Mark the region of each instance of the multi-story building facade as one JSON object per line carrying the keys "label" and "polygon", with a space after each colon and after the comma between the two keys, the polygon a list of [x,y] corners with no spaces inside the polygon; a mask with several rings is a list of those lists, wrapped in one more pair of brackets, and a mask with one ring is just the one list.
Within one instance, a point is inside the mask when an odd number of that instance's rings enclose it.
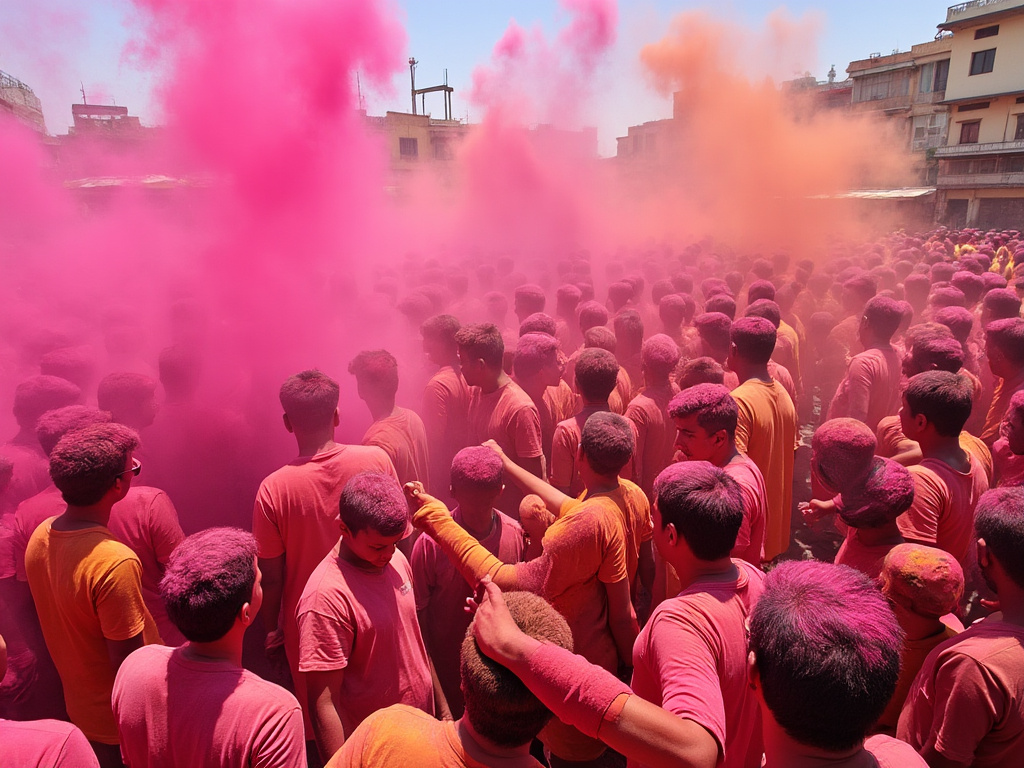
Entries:
{"label": "multi-story building facade", "polygon": [[31,88],[16,78],[0,70],[0,113],[8,113],[24,124],[41,134],[46,134],[46,128],[40,101]]}
{"label": "multi-story building facade", "polygon": [[938,193],[936,219],[953,226],[976,226],[984,228],[1021,228],[1024,221],[1024,0],[972,0],[948,8],[946,21],[938,26],[940,30],[952,32],[950,62],[944,102],[951,108],[946,143],[934,151],[939,163],[937,182]]}

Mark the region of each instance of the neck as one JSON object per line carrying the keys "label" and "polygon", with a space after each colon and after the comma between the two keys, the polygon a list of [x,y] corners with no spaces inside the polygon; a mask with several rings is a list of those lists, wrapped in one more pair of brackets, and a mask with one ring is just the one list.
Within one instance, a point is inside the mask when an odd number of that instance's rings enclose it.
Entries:
{"label": "neck", "polygon": [[[463,716],[456,724],[457,731],[460,741],[467,752],[481,763],[493,762],[485,758],[514,758],[528,755],[530,750],[531,742],[515,747],[502,747],[481,735],[473,728],[468,716]],[[476,756],[483,757],[483,761],[474,756]]]}
{"label": "neck", "polygon": [[752,379],[757,379],[766,382],[770,382],[771,378],[767,368],[767,363],[763,364],[752,364],[744,362],[737,362],[733,368],[741,384]]}
{"label": "neck", "polygon": [[85,506],[68,505],[66,511],[54,522],[58,530],[72,530],[100,525],[108,526],[112,503],[105,499],[93,505]]}
{"label": "neck", "polygon": [[547,389],[547,385],[542,381],[535,377],[519,380],[516,382],[530,397],[539,409],[545,393]]}
{"label": "neck", "polygon": [[868,546],[891,543],[895,545],[903,542],[903,538],[897,525],[896,520],[882,526],[873,528],[857,528],[857,536],[861,543]]}
{"label": "neck", "polygon": [[917,641],[932,637],[944,631],[946,627],[940,620],[921,616],[914,614],[907,610],[898,610],[897,617],[901,626],[904,631],[907,641]]}
{"label": "neck", "polygon": [[223,637],[217,640],[209,642],[202,642],[188,641],[182,648],[183,655],[187,658],[198,661],[228,661],[238,667],[242,667],[242,639],[246,628],[236,621],[236,625]]}
{"label": "neck", "polygon": [[295,432],[295,436],[300,456],[313,456],[327,451],[333,448],[337,445],[334,440],[334,428],[333,426],[328,429],[305,433]]}
{"label": "neck", "polygon": [[699,560],[689,555],[684,557],[676,558],[677,562],[670,562],[679,577],[681,589],[684,589],[703,579],[720,581],[738,578],[738,571],[735,565],[729,557],[708,561]]}
{"label": "neck", "polygon": [[502,370],[500,370],[493,378],[488,381],[486,386],[481,385],[481,389],[484,394],[489,394],[494,392],[508,384],[511,380],[509,376]]}
{"label": "neck", "polygon": [[732,462],[741,453],[736,449],[734,441],[730,440],[716,455],[711,457],[710,463],[714,464],[717,468],[723,468]]}
{"label": "neck", "polygon": [[927,430],[916,439],[921,449],[923,458],[938,459],[956,468],[970,463],[965,451],[961,448],[958,437],[949,437],[937,434],[932,430]]}
{"label": "neck", "polygon": [[616,490],[619,486],[619,476],[610,477],[598,475],[587,468],[585,471],[581,465],[581,476],[587,491],[588,496],[603,493],[608,493]]}
{"label": "neck", "polygon": [[998,587],[998,596],[1002,613],[1002,621],[1019,626],[1024,626],[1024,588],[1019,587],[1007,578],[1001,578]]}
{"label": "neck", "polygon": [[26,428],[21,428],[11,440],[11,443],[19,445],[38,447],[38,440],[33,430]]}
{"label": "neck", "polygon": [[583,405],[580,412],[577,416],[590,415],[597,412],[602,412],[610,410],[610,406],[607,399],[600,401],[589,401],[583,398]]}
{"label": "neck", "polygon": [[[765,759],[764,768],[824,768],[828,766],[858,766],[862,764],[859,758],[870,757],[865,751],[862,744],[850,750],[842,752],[831,752],[799,743],[793,739],[779,726],[762,700],[761,703]],[[864,767],[876,764],[872,758],[863,763]]]}
{"label": "neck", "polygon": [[379,401],[366,401],[367,406],[370,411],[373,422],[379,421],[392,415],[395,410],[395,402],[393,398]]}
{"label": "neck", "polygon": [[496,518],[495,511],[490,503],[477,505],[472,503],[467,504],[460,500],[458,508],[462,522],[462,527],[475,538],[479,540],[486,538],[493,530]]}
{"label": "neck", "polygon": [[668,376],[652,377],[650,373],[645,370],[643,373],[646,386],[650,389],[656,389],[667,388],[671,386],[670,381]]}

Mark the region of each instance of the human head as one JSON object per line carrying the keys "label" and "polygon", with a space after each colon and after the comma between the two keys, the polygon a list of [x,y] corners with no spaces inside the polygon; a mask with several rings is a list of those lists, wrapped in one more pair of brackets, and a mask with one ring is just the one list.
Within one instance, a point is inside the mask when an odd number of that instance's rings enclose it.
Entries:
{"label": "human head", "polygon": [[964,357],[963,347],[955,338],[927,337],[915,342],[903,363],[903,371],[906,376],[911,377],[919,373],[929,370],[941,370],[956,373],[962,368]]}
{"label": "human head", "polygon": [[762,299],[771,301],[775,301],[776,287],[770,280],[764,279],[759,279],[752,282],[748,288],[747,295],[747,301],[748,305]]}
{"label": "human head", "polygon": [[870,469],[877,444],[875,433],[861,420],[849,418],[839,418],[826,421],[812,434],[811,474],[832,494],[841,493],[855,486]]}
{"label": "human head", "polygon": [[983,298],[981,319],[982,327],[985,328],[990,321],[1019,317],[1021,312],[1021,300],[1015,291],[1008,288],[997,288],[988,291]]}
{"label": "human head", "polygon": [[97,391],[97,404],[100,409],[111,413],[113,420],[136,429],[143,429],[151,425],[155,419],[158,407],[156,400],[156,381],[150,377],[143,374],[124,372],[108,374],[99,383]]}
{"label": "human head", "polygon": [[81,391],[79,387],[67,380],[53,376],[40,375],[31,377],[19,383],[15,389],[13,413],[20,428],[34,433],[38,419],[46,412],[77,403],[81,400]]}
{"label": "human head", "polygon": [[455,338],[460,328],[460,322],[455,316],[448,314],[441,314],[429,318],[421,325],[420,330],[423,342],[423,349],[428,358],[436,365],[445,365],[452,361],[457,355],[457,344]]}
{"label": "human head", "polygon": [[96,373],[96,361],[94,352],[91,348],[82,346],[60,348],[44,354],[40,359],[40,374],[57,377],[70,381],[84,391],[91,389]]}
{"label": "human head", "polygon": [[936,620],[956,610],[964,590],[964,573],[958,561],[950,554],[940,549],[919,544],[906,543],[897,545],[886,555],[879,577],[879,585],[884,596],[894,604],[918,616]]}
{"label": "human head", "polygon": [[672,293],[661,298],[658,306],[660,319],[666,328],[678,329],[684,324],[689,323],[693,316],[695,309],[695,303],[691,297]]}
{"label": "human head", "polygon": [[361,351],[349,364],[348,372],[356,377],[357,393],[360,398],[367,402],[385,401],[393,403],[399,386],[398,363],[394,356],[385,349]]}
{"label": "human head", "polygon": [[562,360],[559,354],[559,343],[553,336],[543,333],[527,333],[519,339],[515,353],[514,370],[517,381],[522,384],[537,381],[547,387],[558,385],[563,368]]}
{"label": "human head", "polygon": [[735,300],[732,296],[726,293],[716,293],[705,302],[705,312],[709,313],[714,312],[720,313],[725,315],[731,320],[735,319],[737,308]]}
{"label": "human head", "polygon": [[954,338],[962,344],[966,344],[973,326],[974,316],[970,311],[963,307],[953,307],[944,307],[934,314],[934,321],[948,327]]}
{"label": "human head", "polygon": [[853,313],[860,312],[870,299],[877,294],[877,282],[873,276],[863,274],[846,280],[842,285],[842,301],[845,311]]}
{"label": "human head", "polygon": [[576,361],[574,372],[577,389],[586,403],[603,403],[607,401],[611,393],[616,387],[619,369],[619,365],[613,354],[604,349],[594,348],[587,348],[580,353]]}
{"label": "human head", "polygon": [[1011,398],[1002,426],[1002,431],[1006,438],[1010,451],[1017,455],[1024,455],[1024,390],[1019,390]]}
{"label": "human head", "polygon": [[986,343],[986,352],[992,373],[1002,378],[1012,378],[1024,368],[1024,318],[1008,318],[991,322],[985,327]]}
{"label": "human head", "polygon": [[730,331],[732,322],[728,316],[722,313],[714,312],[706,312],[696,317],[695,324],[701,342],[703,354],[712,358],[721,363],[725,362],[730,350]]}
{"label": "human head", "polygon": [[770,321],[777,330],[781,323],[781,311],[779,307],[773,300],[765,299],[758,299],[746,307],[745,314],[746,317],[761,317]]}
{"label": "human head", "polygon": [[805,560],[781,563],[765,577],[764,590],[750,616],[749,646],[752,653],[756,684],[774,721],[796,742],[830,752],[843,752],[858,746],[881,715],[894,692],[900,669],[903,635],[894,613],[872,582],[865,575],[849,567]]}
{"label": "human head", "polygon": [[656,541],[664,556],[666,550],[661,549],[675,543],[669,527],[685,542],[695,558],[704,561],[713,561],[727,557],[735,545],[736,538],[743,521],[743,496],[738,483],[722,470],[705,461],[686,461],[671,464],[658,475],[653,488]]}
{"label": "human head", "polygon": [[490,499],[492,504],[501,492],[503,487],[503,467],[501,459],[494,451],[483,446],[470,446],[459,451],[453,459],[450,471],[450,485],[453,496],[461,505],[463,497],[477,503],[483,499]]}
{"label": "human head", "polygon": [[732,364],[736,362],[752,366],[762,366],[767,364],[774,350],[777,339],[777,331],[770,321],[760,317],[744,317],[733,323],[730,330],[730,339],[731,343],[729,360],[731,368],[735,370],[738,366]]}
{"label": "human head", "polygon": [[[551,713],[510,670],[491,659],[481,652],[474,638],[474,628],[471,622],[462,645],[460,670],[462,691],[465,699],[465,715],[476,732],[501,747],[516,747],[532,742],[551,718]],[[569,650],[573,649],[572,634],[565,619],[541,597],[527,592],[505,592],[502,596],[517,627],[528,636]]]}
{"label": "human head", "polygon": [[179,402],[186,401],[192,397],[198,387],[201,366],[199,357],[182,346],[173,346],[162,349],[158,358],[158,375],[167,400],[173,402]]}
{"label": "human head", "polygon": [[935,370],[920,373],[910,378],[903,395],[904,405],[900,411],[901,424],[905,435],[911,439],[917,439],[930,424],[938,435],[945,437],[958,437],[971,413],[973,394],[973,386],[967,376]]}
{"label": "human head", "polygon": [[668,404],[669,415],[673,418],[677,430],[676,447],[690,460],[712,461],[732,448],[738,419],[738,406],[725,386],[718,384],[698,384],[681,391]]}
{"label": "human head", "polygon": [[530,315],[522,321],[519,327],[519,335],[522,336],[528,333],[542,333],[551,336],[555,336],[557,328],[555,319],[541,311]]}
{"label": "human head", "polygon": [[543,312],[545,307],[545,294],[543,288],[534,284],[527,284],[516,287],[514,294],[514,308],[517,318],[521,322],[530,315],[539,312]]}
{"label": "human head", "polygon": [[879,528],[894,522],[898,516],[909,509],[914,500],[914,484],[912,476],[905,467],[887,458],[875,457],[866,475],[848,491],[843,493],[839,514],[844,523],[853,528]]}
{"label": "human head", "polygon": [[95,424],[66,433],[56,444],[49,456],[49,470],[51,478],[67,504],[79,507],[91,506],[100,502],[113,488],[116,492],[113,501],[119,501],[128,492],[133,474],[130,470],[132,453],[139,445],[138,434],[120,423]]}
{"label": "human head", "polygon": [[600,326],[604,326],[608,323],[609,315],[607,309],[599,302],[591,300],[582,302],[579,306],[577,312],[579,327],[581,332],[585,332],[591,328]]}
{"label": "human head", "polygon": [[634,288],[633,284],[623,280],[610,284],[608,290],[608,305],[612,312],[618,312],[632,300],[634,296]]}
{"label": "human head", "polygon": [[[1024,588],[1024,486],[995,488],[985,492],[978,500],[975,513],[975,530],[979,539],[983,541],[988,556],[996,559],[1010,580],[1019,588]],[[983,557],[979,557],[984,573],[986,564]],[[991,580],[986,576],[986,581],[992,586]]]}
{"label": "human head", "polygon": [[566,319],[572,319],[582,298],[582,291],[576,285],[570,284],[563,284],[556,290],[556,312],[559,317]]}
{"label": "human head", "polygon": [[292,431],[305,433],[328,429],[336,425],[340,389],[338,383],[319,370],[314,369],[303,371],[287,379],[281,387],[279,394],[279,399],[283,409],[287,428]]}
{"label": "human head", "polygon": [[64,434],[95,424],[110,423],[111,415],[107,412],[83,405],[72,405],[46,412],[37,420],[36,435],[45,454],[49,456],[58,442]]}
{"label": "human head", "polygon": [[619,355],[631,355],[640,351],[644,336],[644,327],[639,313],[634,310],[625,310],[617,315],[612,323],[617,342],[618,351]]}
{"label": "human head", "polygon": [[632,456],[635,448],[635,440],[632,427],[626,419],[617,414],[602,411],[592,414],[585,423],[581,435],[579,452],[594,473],[603,477],[616,477]]}
{"label": "human head", "polygon": [[501,373],[505,346],[501,333],[497,326],[491,323],[482,323],[463,326],[456,334],[456,341],[458,345],[458,354],[466,382],[472,386],[480,386]]}
{"label": "human head", "polygon": [[679,387],[683,390],[702,383],[713,384],[724,384],[724,368],[713,358],[706,356],[688,359],[679,367],[676,380]]}
{"label": "human head", "polygon": [[645,378],[648,385],[666,381],[678,363],[680,356],[679,348],[673,340],[667,334],[655,334],[643,342],[641,354],[641,363]]}
{"label": "human head", "polygon": [[[236,528],[214,527],[188,536],[172,552],[159,588],[169,618],[189,641],[204,643],[218,640],[228,634],[238,619],[246,626],[253,620],[262,603],[262,590],[257,581],[257,545],[253,534]],[[249,606],[243,616],[243,606]]]}
{"label": "human head", "polygon": [[904,297],[911,305],[917,313],[921,313],[927,305],[928,297],[931,287],[931,281],[928,275],[919,273],[912,273],[905,278],[903,283],[904,291]]}
{"label": "human head", "polygon": [[861,339],[876,343],[888,344],[902,322],[903,312],[899,302],[891,298],[883,296],[875,296],[868,301],[864,308],[860,329]]}
{"label": "human head", "polygon": [[611,330],[604,326],[598,326],[589,329],[584,332],[584,347],[588,349],[593,348],[603,349],[613,354],[617,351],[617,343],[615,335]]}
{"label": "human head", "polygon": [[339,516],[345,533],[354,534],[370,529],[384,536],[393,536],[406,533],[409,525],[408,507],[401,488],[395,478],[379,472],[360,472],[347,482],[341,494],[339,505]]}

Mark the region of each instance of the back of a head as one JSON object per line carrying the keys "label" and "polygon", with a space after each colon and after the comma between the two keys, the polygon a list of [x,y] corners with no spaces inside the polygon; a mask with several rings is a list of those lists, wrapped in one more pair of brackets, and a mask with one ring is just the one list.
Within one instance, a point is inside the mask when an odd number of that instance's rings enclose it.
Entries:
{"label": "back of a head", "polygon": [[619,369],[619,365],[613,354],[605,349],[597,348],[587,348],[580,353],[576,361],[574,372],[577,389],[585,400],[592,402],[601,402],[607,400],[616,385]]}
{"label": "back of a head", "polygon": [[96,363],[95,354],[90,347],[80,346],[76,347],[65,347],[54,350],[43,355],[40,360],[40,371],[42,375],[54,376],[71,382],[83,389],[87,388],[92,381],[96,371]]}
{"label": "back of a head", "polygon": [[50,476],[66,503],[75,506],[87,506],[98,503],[124,472],[128,459],[139,444],[138,434],[133,430],[118,423],[101,423],[64,433],[49,455],[49,466]]}
{"label": "back of a head", "polygon": [[1008,486],[989,490],[980,497],[975,512],[975,530],[979,538],[984,540],[989,552],[993,555],[1017,587],[1024,588],[1024,486]]}
{"label": "back of a head", "polygon": [[973,327],[974,317],[970,311],[963,307],[953,307],[940,308],[933,316],[935,321],[949,328],[955,339],[962,344],[966,343]]}
{"label": "back of a head", "polygon": [[748,305],[760,300],[765,300],[774,301],[776,293],[775,285],[769,280],[760,279],[752,282],[748,288],[747,295],[747,301]]}
{"label": "back of a head", "polygon": [[129,372],[120,372],[107,375],[100,381],[97,390],[97,404],[100,409],[111,412],[116,420],[123,413],[133,413],[155,398],[157,382],[147,375]]}
{"label": "back of a head", "polygon": [[546,366],[556,363],[558,359],[559,343],[553,336],[545,333],[528,333],[520,337],[516,349],[514,364],[514,370],[518,380],[526,380],[540,373]]}
{"label": "back of a head", "polygon": [[626,347],[639,349],[642,345],[644,334],[644,326],[639,313],[634,310],[625,310],[617,315],[613,322],[614,333],[620,347]]}
{"label": "back of a head", "polygon": [[68,380],[54,376],[38,375],[29,378],[18,384],[15,390],[13,413],[20,427],[34,431],[38,420],[45,412],[78,403],[82,397],[80,388]]}
{"label": "back of a head", "polygon": [[743,497],[739,484],[721,469],[705,461],[685,461],[671,464],[659,474],[654,483],[653,496],[663,529],[671,524],[685,541],[695,557],[704,561],[713,561],[727,557],[733,548],[743,520]]}
{"label": "back of a head", "polygon": [[665,324],[678,325],[688,321],[692,317],[695,307],[692,298],[682,296],[678,294],[672,293],[661,297],[658,305],[659,317]]}
{"label": "back of a head", "polygon": [[541,333],[553,336],[556,334],[557,327],[555,319],[541,311],[530,315],[523,320],[519,327],[519,335],[522,336],[528,333]]}
{"label": "back of a head", "polygon": [[845,281],[842,286],[843,290],[844,302],[848,302],[856,306],[862,307],[872,298],[877,294],[877,282],[874,277],[864,274],[851,278]]}
{"label": "back of a head", "polygon": [[770,321],[760,317],[744,317],[733,323],[730,330],[730,340],[735,349],[736,355],[742,360],[751,365],[766,365],[774,351],[777,339],[777,331]]}
{"label": "back of a head", "polygon": [[911,416],[924,415],[928,422],[934,426],[937,434],[946,437],[958,437],[971,413],[973,396],[973,385],[966,376],[946,371],[935,370],[919,373],[909,379],[904,394]]}
{"label": "back of a head", "polygon": [[724,367],[711,357],[703,356],[687,360],[679,367],[676,380],[679,387],[684,390],[699,384],[723,384],[725,373]]}
{"label": "back of a head", "polygon": [[328,428],[332,425],[335,413],[338,407],[340,389],[338,383],[321,371],[313,369],[300,372],[286,380],[280,389],[279,398],[283,409],[293,429],[301,431],[313,431]]}
{"label": "back of a head", "polygon": [[645,371],[649,372],[652,383],[668,378],[678,363],[680,356],[679,348],[672,338],[664,334],[655,334],[643,342],[641,353],[641,363]]}
{"label": "back of a head", "polygon": [[[483,654],[476,643],[472,622],[462,644],[460,671],[466,716],[476,732],[501,747],[517,747],[531,742],[551,719],[551,713],[510,670]],[[571,651],[573,647],[572,635],[566,620],[541,597],[527,592],[505,592],[503,597],[515,623],[526,635]]]}
{"label": "back of a head", "polygon": [[957,272],[952,276],[951,281],[952,285],[962,291],[968,305],[974,305],[981,297],[984,291],[984,282],[980,275],[968,270],[962,270]]}
{"label": "back of a head", "polygon": [[875,296],[867,302],[863,314],[864,320],[877,338],[883,341],[888,342],[898,329],[903,318],[903,311],[899,301],[883,296]]}
{"label": "back of a head", "polygon": [[187,639],[194,642],[212,642],[225,636],[231,629],[243,605],[251,601],[256,577],[257,544],[253,534],[236,528],[220,527],[207,529],[189,536],[177,546],[171,555],[160,583],[160,595],[166,607],[169,618]]}
{"label": "back of a head", "polygon": [[687,418],[696,414],[698,424],[709,436],[725,429],[730,439],[734,438],[738,420],[738,405],[726,386],[719,384],[708,383],[693,385],[674,396],[668,406],[669,415],[673,418]]}
{"label": "back of a head", "polygon": [[81,405],[73,405],[47,412],[37,420],[36,435],[45,454],[49,456],[59,441],[66,433],[96,424],[110,423],[111,419],[110,413],[87,406]]}
{"label": "back of a head", "polygon": [[733,321],[725,314],[716,312],[706,312],[696,317],[695,326],[701,339],[710,347],[715,350],[727,352],[730,345],[730,333]]}
{"label": "back of a head", "polygon": [[996,320],[1010,318],[1016,318],[1020,316],[1022,303],[1015,290],[1008,288],[998,288],[989,291],[984,297],[982,304],[990,320]]}
{"label": "back of a head", "polygon": [[544,290],[540,286],[533,284],[525,284],[517,287],[514,293],[515,307],[517,315],[525,316],[544,311],[546,301]]}
{"label": "back of a head", "polygon": [[935,620],[956,610],[964,590],[964,574],[961,566],[953,556],[943,550],[919,544],[898,544],[886,555],[878,581],[883,595],[892,602],[917,615]]}
{"label": "back of a head", "polygon": [[903,635],[892,609],[869,578],[852,568],[813,561],[783,562],[765,577],[763,592],[751,613],[749,639],[764,701],[778,725],[798,743],[831,752],[842,752],[857,748],[883,712],[896,687],[900,669]]}
{"label": "back of a head", "polygon": [[559,315],[565,317],[571,317],[582,299],[582,291],[578,286],[571,284],[563,284],[556,290],[556,308]]}
{"label": "back of a head", "polygon": [[348,372],[356,377],[361,389],[365,387],[378,394],[393,398],[397,393],[399,382],[398,364],[396,358],[389,352],[383,349],[362,351],[349,363]]}
{"label": "back of a head", "polygon": [[200,360],[195,354],[180,346],[173,346],[162,349],[158,358],[158,375],[167,397],[173,400],[186,399],[194,393],[198,386],[200,371]]}
{"label": "back of a head", "polygon": [[933,309],[937,309],[952,306],[966,306],[966,298],[963,292],[959,289],[950,285],[938,284],[940,285],[934,285],[928,300],[930,305]]}
{"label": "back of a head", "polygon": [[767,299],[758,299],[752,303],[745,309],[745,317],[761,317],[770,321],[777,330],[781,323],[781,311],[779,307],[773,300]]}
{"label": "back of a head", "polygon": [[737,308],[735,300],[732,296],[724,293],[719,293],[714,295],[705,302],[705,312],[710,313],[716,312],[726,315],[730,320],[735,319]]}
{"label": "back of a head", "polygon": [[994,321],[985,326],[986,343],[992,345],[1012,364],[1016,366],[1024,366],[1024,318],[1008,318]]}
{"label": "back of a head", "polygon": [[608,299],[612,306],[617,309],[623,306],[633,298],[634,294],[634,286],[630,283],[623,280],[610,284],[608,290]]}
{"label": "back of a head", "polygon": [[456,341],[460,349],[471,358],[482,360],[487,367],[493,370],[501,368],[504,354],[504,342],[500,330],[493,323],[479,323],[461,327],[456,336]]}
{"label": "back of a head", "polygon": [[617,348],[617,341],[615,335],[612,330],[604,326],[597,326],[584,331],[584,347],[588,349],[593,348],[603,349],[614,354]]}
{"label": "back of a head", "polygon": [[604,477],[615,477],[629,461],[635,449],[635,439],[632,426],[623,416],[609,412],[596,412],[588,418],[582,430],[580,444],[581,450],[591,468],[595,473]]}
{"label": "back of a head", "polygon": [[582,302],[577,309],[578,320],[580,329],[584,332],[591,328],[604,326],[608,323],[609,315],[608,311],[601,303],[591,300]]}
{"label": "back of a head", "polygon": [[500,493],[503,483],[503,467],[501,459],[494,451],[483,446],[471,446],[462,449],[454,456],[450,471],[450,485],[457,495],[462,492],[485,495]]}
{"label": "back of a head", "polygon": [[851,418],[839,418],[826,421],[812,434],[812,470],[833,493],[842,493],[855,486],[871,468],[877,444],[876,435],[863,421]]}
{"label": "back of a head", "polygon": [[855,528],[878,528],[891,523],[912,505],[914,497],[914,481],[908,469],[888,458],[875,457],[866,475],[848,491],[843,493],[842,504],[839,510],[840,517],[848,525]]}
{"label": "back of a head", "polygon": [[402,489],[395,478],[379,472],[362,472],[352,477],[346,484],[340,497],[339,510],[340,520],[353,535],[368,529],[385,536],[396,536],[407,530],[409,525],[409,511]]}
{"label": "back of a head", "polygon": [[440,314],[427,319],[420,327],[421,334],[424,339],[429,339],[445,346],[454,351],[457,347],[455,337],[460,328],[460,322],[455,316],[448,314]]}
{"label": "back of a head", "polygon": [[911,350],[911,368],[916,372],[922,372],[928,370],[941,370],[956,373],[961,370],[964,360],[964,354],[962,344],[954,338],[930,338],[921,340],[914,344]]}

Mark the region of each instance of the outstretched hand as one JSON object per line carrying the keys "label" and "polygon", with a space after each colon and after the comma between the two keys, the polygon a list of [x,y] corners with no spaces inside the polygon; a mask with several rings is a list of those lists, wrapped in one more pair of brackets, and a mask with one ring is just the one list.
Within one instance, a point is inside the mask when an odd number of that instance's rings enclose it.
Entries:
{"label": "outstretched hand", "polygon": [[802,502],[798,504],[798,508],[802,515],[805,523],[809,525],[823,519],[835,511],[835,503],[830,500],[823,500],[813,499],[808,502]]}
{"label": "outstretched hand", "polygon": [[413,525],[420,529],[424,527],[423,521],[427,514],[424,508],[429,504],[434,503],[443,506],[440,501],[426,492],[422,482],[418,481],[413,481],[405,484],[403,489],[407,498],[411,512]]}
{"label": "outstretched hand", "polygon": [[534,494],[529,494],[521,501],[519,509],[521,526],[532,539],[541,540],[549,527],[555,522],[555,516],[549,511],[541,498]]}
{"label": "outstretched hand", "polygon": [[467,610],[475,615],[472,624],[474,637],[482,653],[500,663],[507,665],[514,661],[524,659],[540,643],[521,631],[509,611],[500,588],[492,582],[489,576],[485,576],[477,586],[474,597],[467,598]]}

